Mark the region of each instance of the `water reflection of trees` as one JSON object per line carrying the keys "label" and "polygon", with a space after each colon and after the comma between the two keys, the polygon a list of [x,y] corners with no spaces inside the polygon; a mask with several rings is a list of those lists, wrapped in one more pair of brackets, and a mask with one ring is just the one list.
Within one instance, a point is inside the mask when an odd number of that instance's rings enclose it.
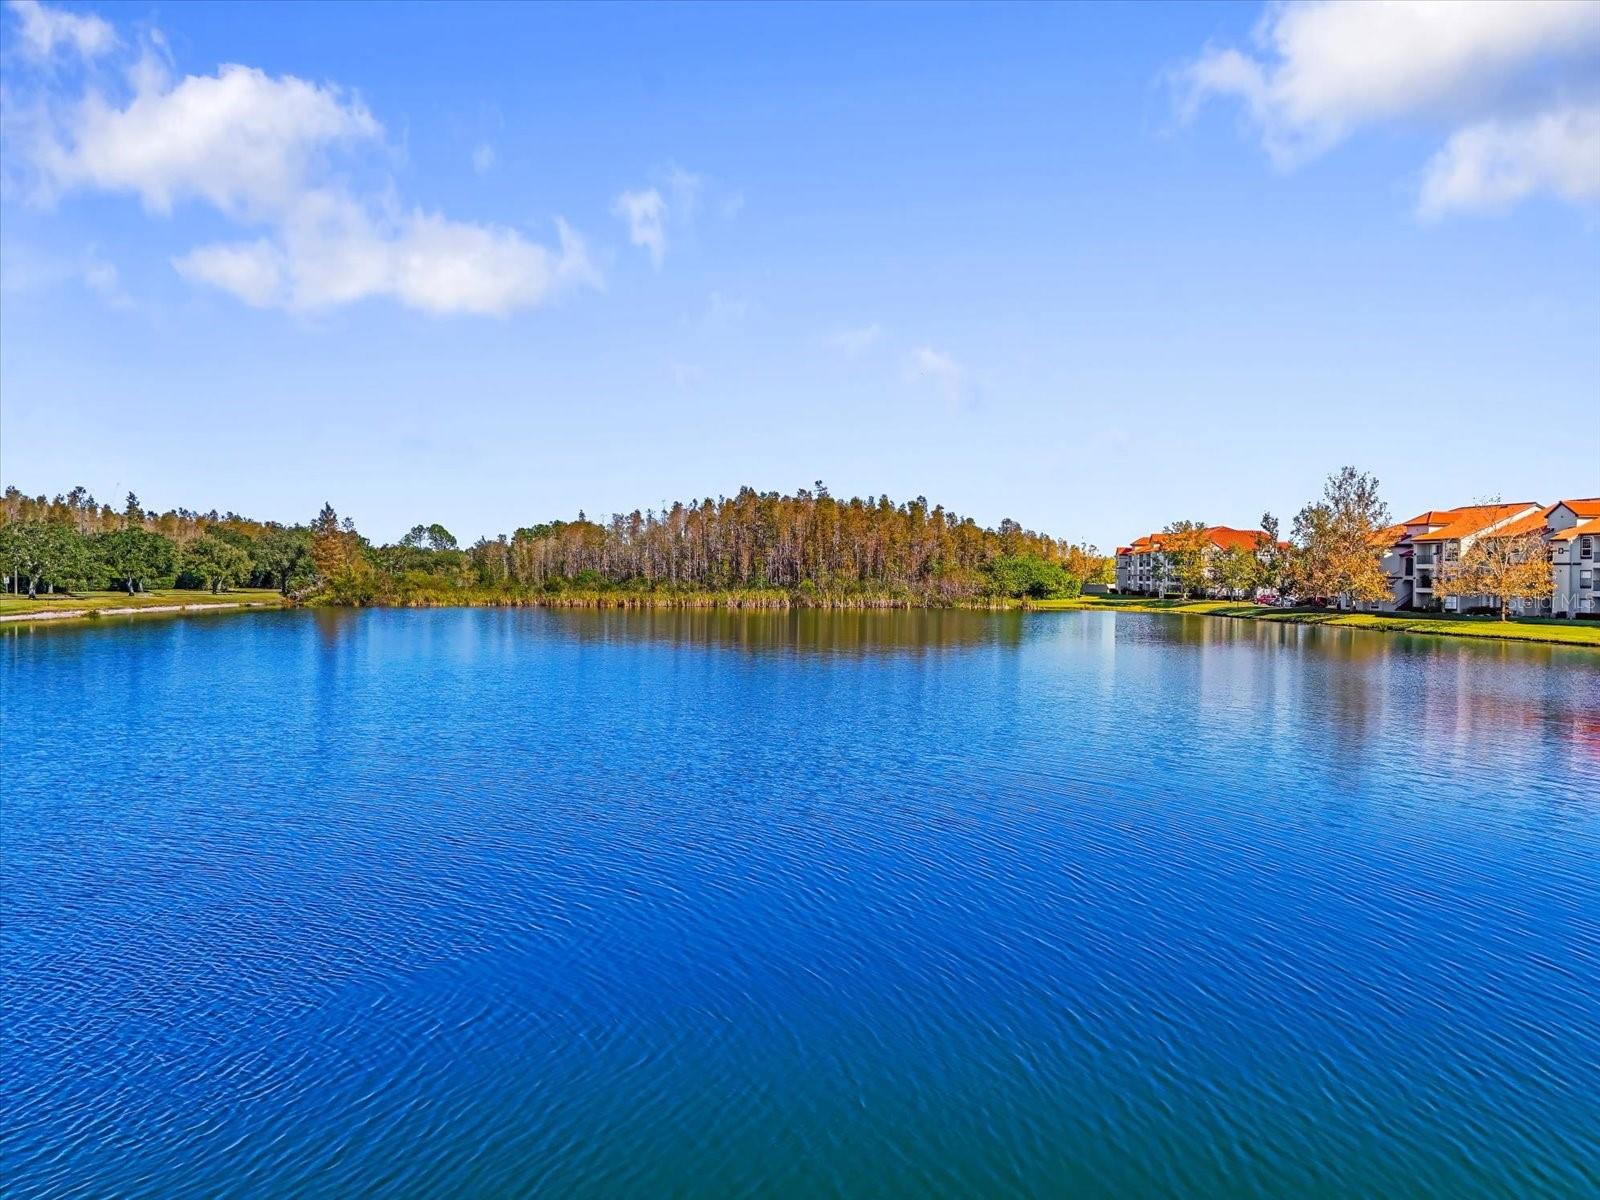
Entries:
{"label": "water reflection of trees", "polygon": [[518,615],[531,617],[553,632],[590,641],[633,642],[642,639],[683,647],[714,646],[753,652],[783,651],[824,655],[870,656],[889,653],[923,654],[991,645],[1014,648],[1021,643],[1025,618],[1020,612],[995,613],[960,610],[751,610],[650,609],[644,610],[560,610]]}

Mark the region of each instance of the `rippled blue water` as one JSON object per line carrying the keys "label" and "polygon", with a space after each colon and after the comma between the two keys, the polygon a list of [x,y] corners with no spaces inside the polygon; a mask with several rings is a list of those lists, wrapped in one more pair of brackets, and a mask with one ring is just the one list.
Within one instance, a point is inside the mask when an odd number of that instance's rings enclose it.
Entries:
{"label": "rippled blue water", "polygon": [[11,1197],[957,1195],[1580,1196],[1600,1188],[1600,654],[1134,614],[605,614],[475,611],[262,614],[11,631],[0,640],[4,689],[4,1190]]}

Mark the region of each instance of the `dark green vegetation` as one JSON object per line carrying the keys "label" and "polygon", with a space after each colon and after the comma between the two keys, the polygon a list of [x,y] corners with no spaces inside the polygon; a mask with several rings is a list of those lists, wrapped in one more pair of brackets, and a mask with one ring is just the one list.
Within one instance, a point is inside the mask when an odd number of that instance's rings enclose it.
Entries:
{"label": "dark green vegetation", "polygon": [[[120,510],[100,504],[81,487],[52,500],[7,489],[0,512],[0,569],[10,596],[36,598],[41,611],[56,604],[44,598],[110,589],[135,598],[161,588],[223,596],[234,588],[270,588],[291,601],[343,605],[543,604],[568,606],[887,607],[994,605],[1078,595],[1084,582],[1110,582],[1112,561],[1093,550],[1025,529],[1009,519],[992,530],[921,499],[895,504],[887,498],[837,500],[820,483],[789,496],[743,489],[734,497],[674,504],[665,510],[531,525],[463,547],[444,526],[419,524],[395,544],[375,545],[328,505],[305,526],[256,521],[231,513],[147,512],[131,493]],[[29,611],[14,600],[7,611]]]}

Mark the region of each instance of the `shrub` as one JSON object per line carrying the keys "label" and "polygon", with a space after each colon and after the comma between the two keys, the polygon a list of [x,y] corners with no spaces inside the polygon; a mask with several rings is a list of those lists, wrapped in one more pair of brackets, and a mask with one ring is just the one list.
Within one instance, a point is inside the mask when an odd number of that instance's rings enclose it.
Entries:
{"label": "shrub", "polygon": [[1070,574],[1060,565],[1032,555],[1003,555],[991,560],[987,568],[991,583],[991,593],[1002,597],[1038,599],[1061,598],[1077,596],[1081,591],[1081,580]]}

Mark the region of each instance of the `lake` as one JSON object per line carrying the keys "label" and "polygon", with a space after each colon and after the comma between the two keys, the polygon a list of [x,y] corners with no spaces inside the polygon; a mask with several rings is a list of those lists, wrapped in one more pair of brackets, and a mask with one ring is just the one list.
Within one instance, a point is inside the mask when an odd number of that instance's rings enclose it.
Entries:
{"label": "lake", "polygon": [[1149,614],[567,612],[444,610],[277,612],[4,632],[3,1174],[7,1196],[952,1196],[1569,1197],[1600,1192],[1600,653]]}

